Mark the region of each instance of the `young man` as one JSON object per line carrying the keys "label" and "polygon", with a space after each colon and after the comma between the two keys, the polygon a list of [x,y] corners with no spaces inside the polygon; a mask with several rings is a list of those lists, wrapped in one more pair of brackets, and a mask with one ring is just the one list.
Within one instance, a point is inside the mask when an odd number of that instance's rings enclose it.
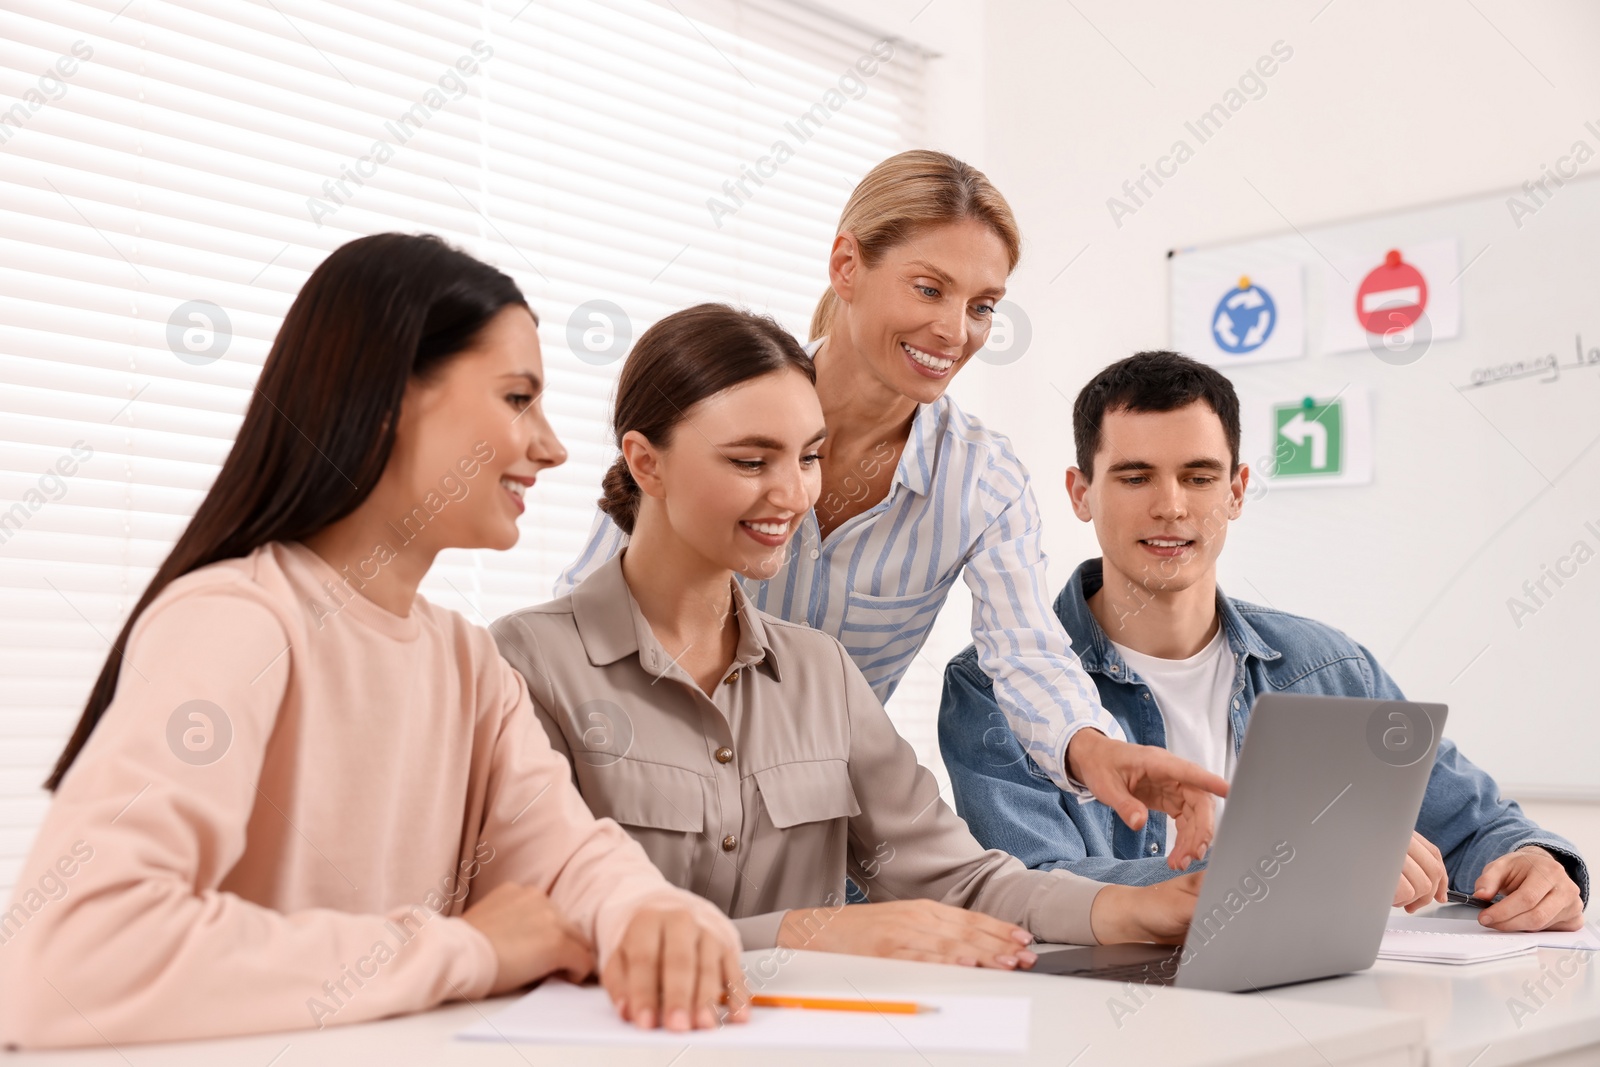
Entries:
{"label": "young man", "polygon": [[[1104,557],[1080,565],[1053,604],[1099,694],[1132,742],[1162,747],[1224,777],[1231,776],[1254,700],[1262,692],[1289,692],[1400,700],[1404,695],[1366,649],[1326,624],[1232,599],[1217,588],[1216,567],[1230,521],[1239,517],[1252,473],[1240,460],[1239,402],[1230,382],[1218,371],[1173,352],[1144,352],[1107,367],[1084,387],[1073,408],[1077,465],[1067,472],[1066,485],[1076,516],[1093,524]],[[1154,810],[1146,827],[1133,831],[1101,803],[1076,803],[1035,770],[997,706],[970,647],[948,664],[940,716],[940,739],[958,810],[982,844],[1011,853],[1034,869],[1064,868],[1100,881],[1145,884],[1174,876],[1166,862],[1168,819]],[[1414,911],[1453,888],[1502,901],[1482,911],[1481,923],[1502,930],[1579,929],[1589,890],[1586,866],[1569,841],[1539,828],[1448,740],[1442,738],[1393,904]]]}

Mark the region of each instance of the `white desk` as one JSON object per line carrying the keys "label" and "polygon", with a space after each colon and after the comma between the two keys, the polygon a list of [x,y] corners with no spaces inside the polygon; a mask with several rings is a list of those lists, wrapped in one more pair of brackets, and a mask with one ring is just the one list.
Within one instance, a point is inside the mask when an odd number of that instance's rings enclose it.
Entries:
{"label": "white desk", "polygon": [[1426,1067],[1498,1067],[1509,1064],[1536,1064],[1542,1067],[1595,1067],[1600,1061],[1600,959],[1578,968],[1578,976],[1557,990],[1552,979],[1545,980],[1554,994],[1530,1015],[1514,1016],[1507,1002],[1514,997],[1533,1007],[1522,988],[1524,982],[1541,980],[1541,965],[1552,969],[1572,953],[1545,949],[1530,957],[1458,967],[1380,961],[1368,972],[1268,992],[1277,1004],[1316,1004],[1387,1009],[1420,1019],[1425,1029]]}
{"label": "white desk", "polygon": [[[1497,962],[1456,967],[1380,961],[1368,972],[1281,989],[1273,993],[1274,1001],[1387,1009],[1419,1018],[1425,1027],[1426,1067],[1497,1067],[1508,1064],[1536,1064],[1540,1067],[1592,1067],[1600,1063],[1600,953],[1543,949],[1534,955]],[[1444,906],[1420,913],[1451,917],[1472,917],[1477,913],[1461,906]],[[1513,999],[1526,1010],[1513,1010]],[[1532,995],[1523,985],[1532,982]]]}
{"label": "white desk", "polygon": [[[452,1035],[508,1002],[500,1000],[450,1005],[428,1013],[360,1025],[214,1041],[44,1053],[0,1054],[0,1066],[100,1067],[310,1067],[314,1065],[469,1065],[524,1067],[556,1063],[693,1067],[715,1064],[754,1063],[767,1066],[859,1063],[876,1067],[1006,1063],[1080,1067],[1239,1065],[1265,1067],[1324,1067],[1348,1064],[1405,1067],[1420,1065],[1423,1024],[1417,1018],[1373,1008],[1330,1005],[1276,994],[1241,996],[1165,989],[1156,991],[1133,1017],[1114,1018],[1107,1001],[1123,991],[1112,983],[813,953],[796,953],[761,990],[770,993],[851,982],[865,995],[890,997],[941,992],[1028,996],[1033,999],[1031,1047],[1028,1056],[924,1055],[912,1047],[899,1054],[696,1049],[678,1058],[659,1049],[509,1045],[455,1041]],[[750,969],[766,953],[745,953]]]}
{"label": "white desk", "polygon": [[[1266,995],[1276,1006],[1322,1004],[1397,1012],[1422,1022],[1425,1032],[1422,1063],[1429,1067],[1501,1067],[1508,1064],[1535,1064],[1539,1067],[1594,1067],[1600,1064],[1600,952],[1544,950],[1530,956],[1483,964],[1451,966],[1378,961],[1368,972],[1266,991]],[[1418,913],[1446,917],[1476,917],[1475,909],[1448,904]],[[1523,983],[1543,980],[1546,989],[1530,996]],[[1513,997],[1531,1011],[1512,1013]]]}

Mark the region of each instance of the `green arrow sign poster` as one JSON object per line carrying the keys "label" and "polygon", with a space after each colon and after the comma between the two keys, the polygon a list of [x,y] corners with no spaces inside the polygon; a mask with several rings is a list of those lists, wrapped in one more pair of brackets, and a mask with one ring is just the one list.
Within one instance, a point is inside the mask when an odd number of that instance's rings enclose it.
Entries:
{"label": "green arrow sign poster", "polygon": [[1277,388],[1268,393],[1241,391],[1242,440],[1253,443],[1244,458],[1264,483],[1279,488],[1318,488],[1369,484],[1373,479],[1374,452],[1372,396],[1362,384],[1348,383],[1324,391],[1287,392]]}
{"label": "green arrow sign poster", "polygon": [[1274,405],[1274,422],[1276,430],[1274,478],[1338,476],[1344,467],[1344,417],[1341,400],[1319,403],[1309,396],[1299,403]]}

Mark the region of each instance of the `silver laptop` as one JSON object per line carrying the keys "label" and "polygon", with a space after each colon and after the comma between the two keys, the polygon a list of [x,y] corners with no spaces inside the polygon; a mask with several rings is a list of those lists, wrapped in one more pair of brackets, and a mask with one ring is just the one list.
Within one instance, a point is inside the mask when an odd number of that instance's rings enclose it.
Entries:
{"label": "silver laptop", "polygon": [[1177,948],[1145,944],[1099,946],[1042,952],[1032,972],[1222,991],[1247,991],[1363,970],[1374,962],[1447,715],[1445,705],[1268,693],[1254,706],[1225,809],[1208,857],[1207,871],[1185,942]]}

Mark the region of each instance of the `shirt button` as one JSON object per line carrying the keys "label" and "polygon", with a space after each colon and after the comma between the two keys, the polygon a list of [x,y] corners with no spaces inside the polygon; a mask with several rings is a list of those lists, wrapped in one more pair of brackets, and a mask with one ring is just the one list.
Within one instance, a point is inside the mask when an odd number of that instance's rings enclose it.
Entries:
{"label": "shirt button", "polygon": [[1159,846],[1155,843],[1151,843],[1149,847],[1149,852],[1153,855],[1157,854],[1159,850]]}
{"label": "shirt button", "polygon": [[1232,707],[1235,709],[1239,708],[1240,704],[1239,700],[1235,699],[1232,703]]}
{"label": "shirt button", "polygon": [[739,671],[736,669],[724,679],[724,684],[731,685],[738,679]]}
{"label": "shirt button", "polygon": [[1119,668],[1115,665],[1113,665],[1109,668],[1111,673],[1118,673]]}
{"label": "shirt button", "polygon": [[736,837],[730,834],[723,838],[721,844],[723,851],[730,852],[736,848],[738,842]]}
{"label": "shirt button", "polygon": [[733,758],[734,754],[731,748],[725,746],[717,749],[715,753],[715,758],[719,763],[726,764],[730,762]]}
{"label": "shirt button", "polygon": [[1148,700],[1150,699],[1150,693],[1145,693],[1141,695],[1143,699]]}
{"label": "shirt button", "polygon": [[815,560],[818,559],[820,554],[818,550],[812,549],[809,554],[811,559]]}

